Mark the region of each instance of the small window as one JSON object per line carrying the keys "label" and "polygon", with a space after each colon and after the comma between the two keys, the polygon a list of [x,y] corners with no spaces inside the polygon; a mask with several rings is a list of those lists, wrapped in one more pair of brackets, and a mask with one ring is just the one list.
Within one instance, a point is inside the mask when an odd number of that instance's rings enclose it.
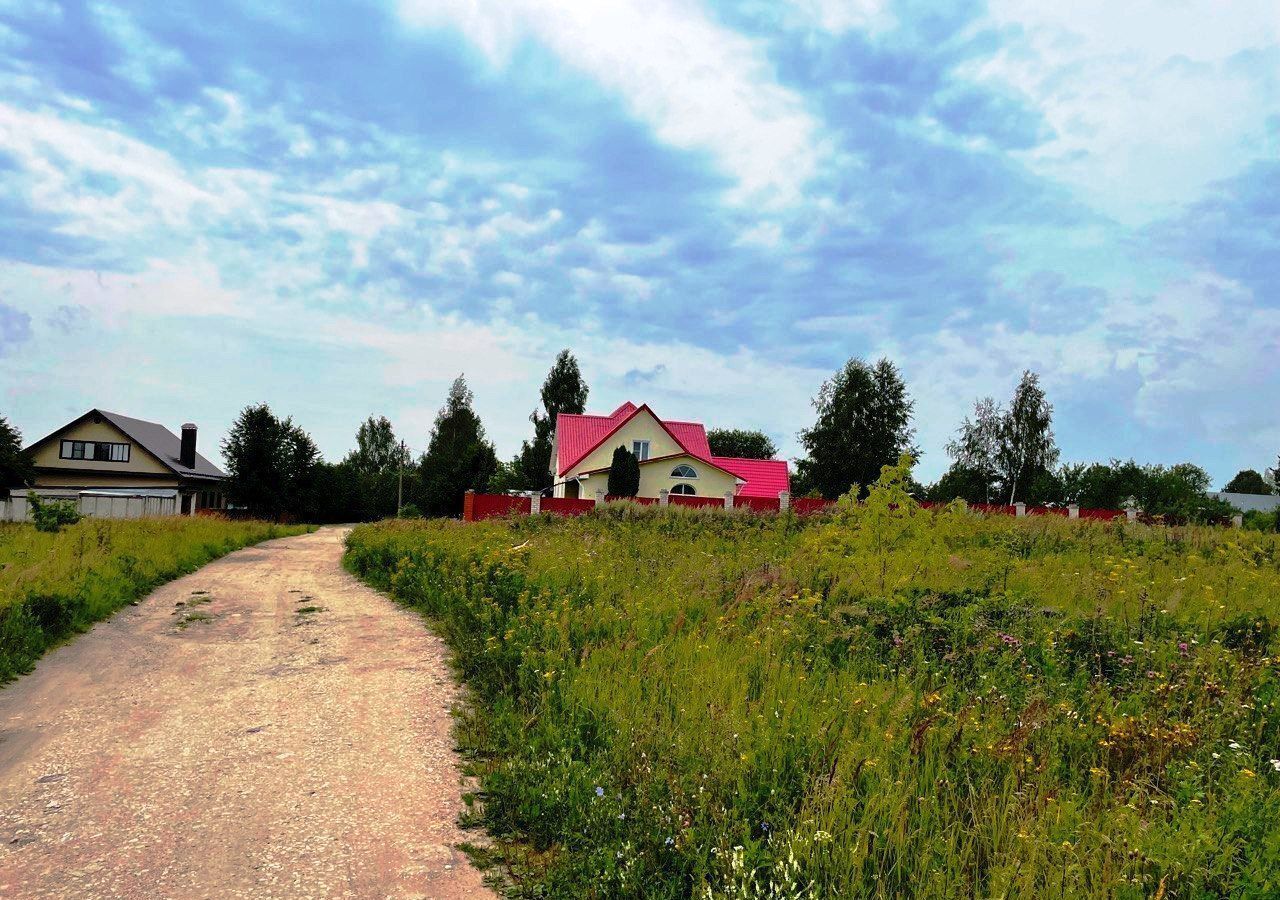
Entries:
{"label": "small window", "polygon": [[688,464],[680,464],[673,469],[671,473],[671,477],[678,478],[698,478],[696,470]]}
{"label": "small window", "polygon": [[671,494],[684,495],[696,495],[696,490],[692,485],[685,483],[680,483],[673,486],[670,491]]}
{"label": "small window", "polygon": [[642,462],[649,459],[650,441],[646,440],[634,440],[632,451],[637,458],[637,460]]}

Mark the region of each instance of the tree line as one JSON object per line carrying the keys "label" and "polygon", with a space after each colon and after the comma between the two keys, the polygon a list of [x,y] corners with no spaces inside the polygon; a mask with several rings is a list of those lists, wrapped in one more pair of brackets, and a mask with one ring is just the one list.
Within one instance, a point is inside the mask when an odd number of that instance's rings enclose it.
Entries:
{"label": "tree line", "polygon": [[[458,515],[465,491],[547,491],[553,487],[552,450],[557,415],[584,413],[590,391],[576,358],[568,349],[560,351],[541,386],[538,405],[528,417],[533,431],[510,460],[500,460],[473,406],[473,396],[462,375],[453,382],[431,428],[426,449],[414,460],[386,416],[370,416],[355,432],[355,448],[339,462],[325,462],[310,435],[289,417],[280,417],[264,403],[243,409],[222,444],[230,501],[266,517],[326,522],[371,520],[401,514],[435,516]],[[1053,430],[1053,409],[1035,372],[1025,371],[1007,403],[980,397],[945,447],[951,464],[935,483],[910,485],[917,498],[945,502],[960,498],[973,503],[1061,505],[1114,509],[1130,504],[1171,521],[1208,521],[1232,514],[1231,506],[1209,495],[1210,476],[1190,461],[1167,467],[1116,459],[1091,463],[1062,463]],[[915,403],[898,368],[889,358],[871,362],[852,357],[822,385],[813,401],[815,421],[797,435],[805,454],[795,462],[792,495],[835,498],[855,488],[864,494],[884,466],[920,456],[914,424]],[[765,459],[777,456],[778,446],[760,430],[718,428],[707,431],[713,455]],[[18,430],[0,416],[0,492],[11,485],[30,484],[33,473]],[[639,484],[638,461],[623,447],[616,449],[609,493],[633,496]],[[1225,491],[1268,495],[1275,490],[1274,469],[1263,473],[1243,469],[1225,487]]]}
{"label": "tree line", "polygon": [[[945,447],[951,465],[932,485],[911,484],[914,496],[945,503],[959,498],[972,503],[1041,505],[1115,509],[1131,506],[1170,522],[1219,521],[1235,512],[1231,504],[1210,495],[1211,479],[1204,469],[1190,462],[1167,466],[1115,459],[1091,463],[1062,463],[1053,430],[1053,409],[1035,372],[1025,371],[1007,404],[990,397],[979,398]],[[919,459],[913,423],[914,403],[896,366],[885,358],[872,365],[855,357],[824,384],[813,402],[818,420],[798,435],[807,456],[797,461],[792,493],[832,499],[854,487],[864,493],[885,465],[894,464],[903,456]],[[1272,493],[1272,485],[1255,471],[1242,471],[1225,488],[1248,493]],[[1280,515],[1270,520],[1280,525]]]}

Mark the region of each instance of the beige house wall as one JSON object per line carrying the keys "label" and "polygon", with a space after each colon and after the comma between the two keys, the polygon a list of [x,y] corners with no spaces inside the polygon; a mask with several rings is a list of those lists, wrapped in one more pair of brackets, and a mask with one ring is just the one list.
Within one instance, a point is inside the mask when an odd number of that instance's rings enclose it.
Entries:
{"label": "beige house wall", "polygon": [[124,487],[145,488],[178,488],[180,483],[177,476],[165,478],[141,477],[135,474],[132,478],[129,472],[124,471],[117,475],[104,475],[77,473],[73,471],[66,473],[40,473],[36,475],[34,487],[53,487],[120,488]]}
{"label": "beige house wall", "polygon": [[[641,476],[639,496],[648,497],[658,497],[661,489],[671,490],[676,484],[688,484],[694,488],[697,496],[723,498],[727,492],[736,492],[736,478],[692,456],[684,455],[670,459],[640,466]],[[680,464],[687,464],[696,471],[698,478],[673,478],[670,473]]]}

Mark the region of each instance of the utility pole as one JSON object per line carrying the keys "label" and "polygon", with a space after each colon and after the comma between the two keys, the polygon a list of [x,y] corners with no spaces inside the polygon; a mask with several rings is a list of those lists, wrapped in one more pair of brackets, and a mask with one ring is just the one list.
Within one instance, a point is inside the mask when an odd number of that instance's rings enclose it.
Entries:
{"label": "utility pole", "polygon": [[400,518],[403,504],[403,483],[404,463],[406,452],[405,443],[403,439],[400,443],[398,483],[397,510],[397,518]]}

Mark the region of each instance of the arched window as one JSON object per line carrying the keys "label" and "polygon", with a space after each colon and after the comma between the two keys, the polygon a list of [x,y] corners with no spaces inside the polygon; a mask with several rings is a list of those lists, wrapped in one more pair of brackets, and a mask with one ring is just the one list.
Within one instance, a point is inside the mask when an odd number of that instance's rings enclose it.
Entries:
{"label": "arched window", "polygon": [[671,477],[680,478],[698,478],[696,471],[692,466],[686,464],[680,464],[673,469],[671,473]]}
{"label": "arched window", "polygon": [[691,484],[681,483],[673,486],[670,490],[670,494],[687,495],[696,495],[696,490]]}

